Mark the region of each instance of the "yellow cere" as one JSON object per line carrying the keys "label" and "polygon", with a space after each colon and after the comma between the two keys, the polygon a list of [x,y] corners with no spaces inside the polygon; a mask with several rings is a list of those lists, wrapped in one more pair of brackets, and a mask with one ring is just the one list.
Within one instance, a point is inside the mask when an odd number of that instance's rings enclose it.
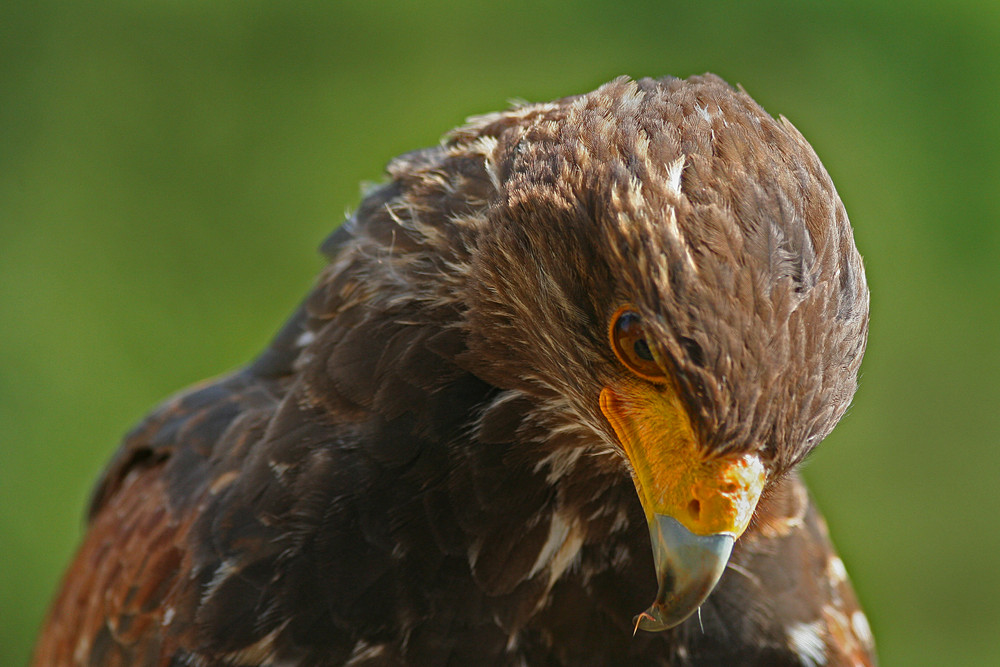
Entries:
{"label": "yellow cere", "polygon": [[699,446],[683,403],[675,392],[636,382],[617,388],[605,387],[600,394],[600,407],[616,433],[634,470],[634,481],[648,520],[655,514],[671,516],[697,535],[727,533],[739,538],[750,521],[764,485],[766,471],[758,456],[751,454],[710,458]]}

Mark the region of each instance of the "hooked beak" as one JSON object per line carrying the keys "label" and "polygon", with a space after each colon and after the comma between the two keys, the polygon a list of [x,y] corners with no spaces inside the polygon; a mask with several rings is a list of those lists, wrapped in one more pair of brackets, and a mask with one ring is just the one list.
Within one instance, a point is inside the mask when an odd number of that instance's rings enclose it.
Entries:
{"label": "hooked beak", "polygon": [[654,604],[635,618],[636,630],[660,631],[678,625],[696,611],[714,589],[726,566],[735,542],[749,524],[766,479],[763,463],[757,455],[752,453],[712,457],[699,446],[682,402],[674,392],[637,384],[621,388],[604,387],[600,396],[600,407],[617,435],[632,467],[634,481],[649,527],[658,587]]}
{"label": "hooked beak", "polygon": [[658,584],[657,594],[652,606],[634,618],[635,630],[661,631],[678,625],[693,613],[711,593],[726,567],[735,539],[732,534],[695,535],[674,518],[666,515],[655,515],[649,525]]}

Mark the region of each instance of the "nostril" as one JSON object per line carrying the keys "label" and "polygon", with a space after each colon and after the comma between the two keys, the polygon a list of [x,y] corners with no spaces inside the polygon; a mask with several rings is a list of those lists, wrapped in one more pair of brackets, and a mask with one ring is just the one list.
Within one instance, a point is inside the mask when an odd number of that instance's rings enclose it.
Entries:
{"label": "nostril", "polygon": [[688,512],[692,519],[696,520],[700,520],[701,508],[701,502],[697,499],[692,499],[688,505]]}

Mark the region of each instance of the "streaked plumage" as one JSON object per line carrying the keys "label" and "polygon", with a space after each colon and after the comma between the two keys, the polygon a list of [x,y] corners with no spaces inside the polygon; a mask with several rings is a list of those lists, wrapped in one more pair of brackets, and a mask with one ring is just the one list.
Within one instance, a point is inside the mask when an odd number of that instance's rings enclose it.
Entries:
{"label": "streaked plumage", "polygon": [[[592,93],[473,119],[440,146],[404,155],[389,164],[389,181],[369,191],[355,214],[322,247],[330,262],[306,300],[260,357],[242,371],[174,397],[130,433],[105,473],[94,497],[87,536],[64,582],[36,650],[36,664],[118,665],[874,665],[872,638],[819,514],[793,469],[841,418],[854,393],[867,333],[869,292],[844,208],[817,156],[788,121],[767,116],[746,94],[709,75],[690,79],[616,80]],[[619,428],[609,422],[601,390],[610,387],[629,400],[675,392],[699,447],[708,459],[748,455],[764,463],[764,494],[719,583],[695,616],[664,632],[636,632],[633,619],[658,591],[649,532]],[[623,305],[641,316],[651,355],[669,380],[651,384],[630,374],[607,341]]]}

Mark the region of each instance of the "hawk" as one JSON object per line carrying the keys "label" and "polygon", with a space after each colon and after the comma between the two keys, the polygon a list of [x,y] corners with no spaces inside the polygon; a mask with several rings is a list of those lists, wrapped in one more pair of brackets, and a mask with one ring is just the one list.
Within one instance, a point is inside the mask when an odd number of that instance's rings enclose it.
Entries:
{"label": "hawk", "polygon": [[310,293],[263,353],[245,368],[169,399],[127,436],[96,487],[83,544],[70,566],[36,647],[34,665],[248,666],[511,665],[873,665],[873,638],[819,513],[794,469],[838,422],[852,400],[867,336],[869,293],[845,209],[818,157],[789,121],[770,117],[745,92],[707,74],[689,79],[617,79],[587,94],[473,118],[435,147],[406,154],[390,162],[387,181],[367,192],[355,213],[321,246],[329,261]]}

